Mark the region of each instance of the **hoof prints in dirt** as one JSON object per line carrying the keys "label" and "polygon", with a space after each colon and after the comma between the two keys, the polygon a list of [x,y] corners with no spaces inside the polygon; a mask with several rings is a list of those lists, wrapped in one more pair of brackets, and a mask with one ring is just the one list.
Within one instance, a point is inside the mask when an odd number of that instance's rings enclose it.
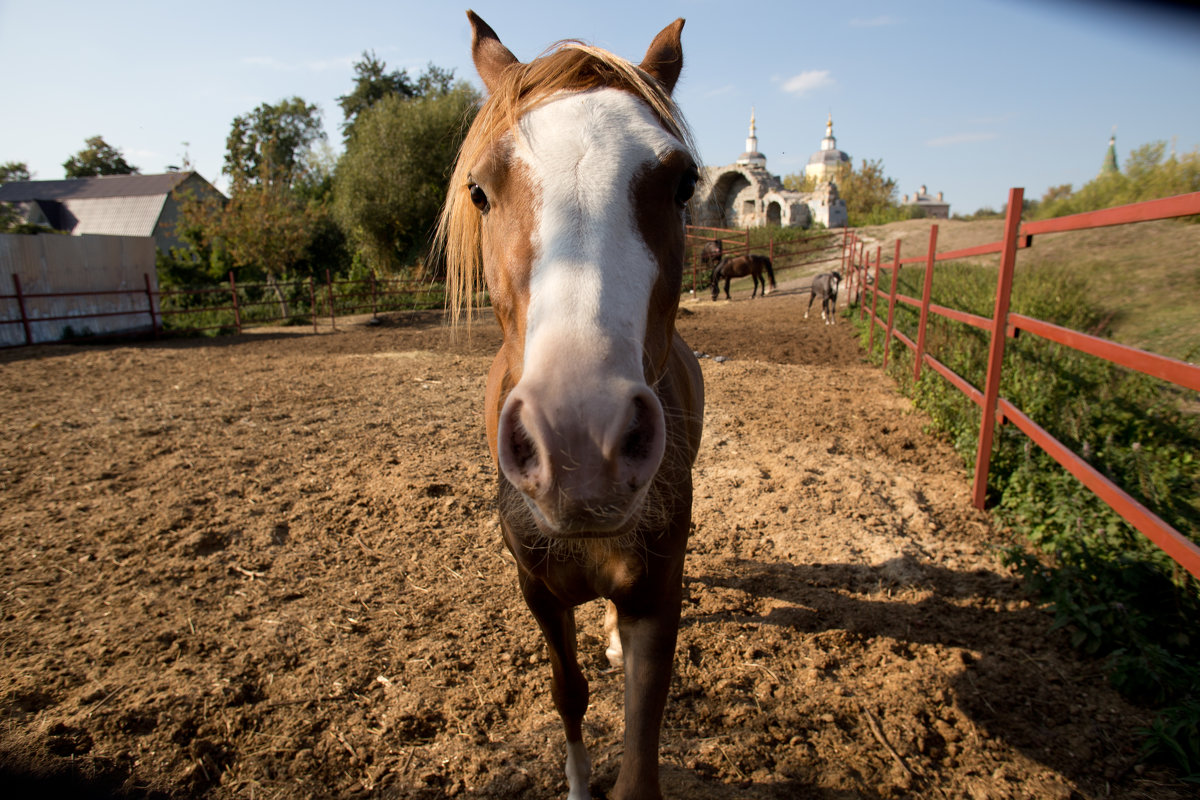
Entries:
{"label": "hoof prints in dirt", "polygon": [[[549,667],[542,642],[522,601],[491,510],[496,483],[481,425],[484,378],[499,336],[489,321],[454,342],[435,319],[406,318],[319,336],[291,333],[163,344],[49,348],[0,354],[5,415],[0,443],[0,570],[6,626],[0,657],[0,778],[26,795],[240,798],[412,797],[563,797],[562,733],[548,693]],[[811,797],[1187,797],[1187,791],[1152,766],[1138,771],[1135,730],[1149,719],[1104,686],[1098,665],[1074,659],[993,556],[999,539],[970,504],[959,458],[921,432],[924,422],[860,356],[848,326],[804,325],[801,296],[780,292],[755,303],[686,303],[679,326],[691,347],[728,360],[703,359],[710,411],[697,469],[694,528],[685,576],[686,597],[662,745],[665,793],[694,800]],[[587,729],[598,795],[612,786],[621,748],[621,676],[606,672],[600,604],[579,613],[579,648],[592,693]]]}

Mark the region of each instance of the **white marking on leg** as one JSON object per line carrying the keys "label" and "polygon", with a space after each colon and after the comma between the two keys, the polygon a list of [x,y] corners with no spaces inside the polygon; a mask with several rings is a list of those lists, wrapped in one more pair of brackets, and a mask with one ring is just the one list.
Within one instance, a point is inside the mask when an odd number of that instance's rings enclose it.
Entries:
{"label": "white marking on leg", "polygon": [[566,773],[569,789],[568,800],[591,800],[589,783],[591,770],[590,760],[585,746],[582,741],[567,743]]}
{"label": "white marking on leg", "polygon": [[610,601],[606,601],[606,609],[604,621],[604,626],[609,642],[605,653],[612,668],[620,670],[623,666],[623,650],[619,634],[618,623],[618,617],[615,605]]}

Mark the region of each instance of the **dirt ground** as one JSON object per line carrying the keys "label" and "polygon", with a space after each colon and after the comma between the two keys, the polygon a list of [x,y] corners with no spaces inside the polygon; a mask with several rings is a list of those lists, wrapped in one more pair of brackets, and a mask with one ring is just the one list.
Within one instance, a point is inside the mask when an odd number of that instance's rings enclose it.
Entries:
{"label": "dirt ground", "polygon": [[[485,318],[467,340],[452,341],[436,315],[398,315],[379,324],[340,323],[338,332],[277,331],[205,341],[27,348],[0,352],[0,594],[0,785],[9,797],[258,798],[552,798],[565,796],[562,733],[550,699],[546,651],[520,599],[492,508],[495,479],[481,428],[484,376],[498,338]],[[685,299],[679,328],[703,358],[708,400],[674,683],[662,737],[664,791],[673,798],[1178,798],[1194,796],[1168,773],[1138,760],[1136,730],[1150,720],[1106,687],[1099,664],[1074,657],[996,558],[1004,540],[970,504],[961,462],[879,371],[863,362],[848,325],[802,319],[807,296],[786,285],[766,299]],[[599,603],[580,609],[581,654],[594,693],[586,725],[598,798],[614,780],[621,748],[621,674],[606,672]]]}

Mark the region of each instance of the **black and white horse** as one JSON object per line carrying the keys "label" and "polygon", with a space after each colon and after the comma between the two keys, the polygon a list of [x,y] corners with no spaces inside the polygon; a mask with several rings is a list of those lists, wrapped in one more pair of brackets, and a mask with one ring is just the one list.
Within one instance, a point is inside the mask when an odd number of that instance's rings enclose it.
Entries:
{"label": "black and white horse", "polygon": [[819,295],[822,301],[822,319],[827,324],[834,324],[838,290],[842,277],[839,272],[820,273],[813,278],[810,288],[811,292],[810,300],[804,317],[807,319],[813,302]]}

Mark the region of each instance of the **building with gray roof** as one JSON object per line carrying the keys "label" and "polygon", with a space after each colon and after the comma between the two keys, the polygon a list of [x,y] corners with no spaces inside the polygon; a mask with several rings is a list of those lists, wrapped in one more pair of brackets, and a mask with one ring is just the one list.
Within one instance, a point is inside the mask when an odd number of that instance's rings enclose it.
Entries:
{"label": "building with gray roof", "polygon": [[179,214],[179,197],[189,191],[197,197],[216,196],[224,199],[223,195],[198,173],[189,171],[147,175],[133,174],[57,180],[11,182],[0,186],[0,201],[14,206],[25,223],[41,225],[75,235],[91,234],[153,237],[158,249],[164,251],[181,244],[173,233]]}

